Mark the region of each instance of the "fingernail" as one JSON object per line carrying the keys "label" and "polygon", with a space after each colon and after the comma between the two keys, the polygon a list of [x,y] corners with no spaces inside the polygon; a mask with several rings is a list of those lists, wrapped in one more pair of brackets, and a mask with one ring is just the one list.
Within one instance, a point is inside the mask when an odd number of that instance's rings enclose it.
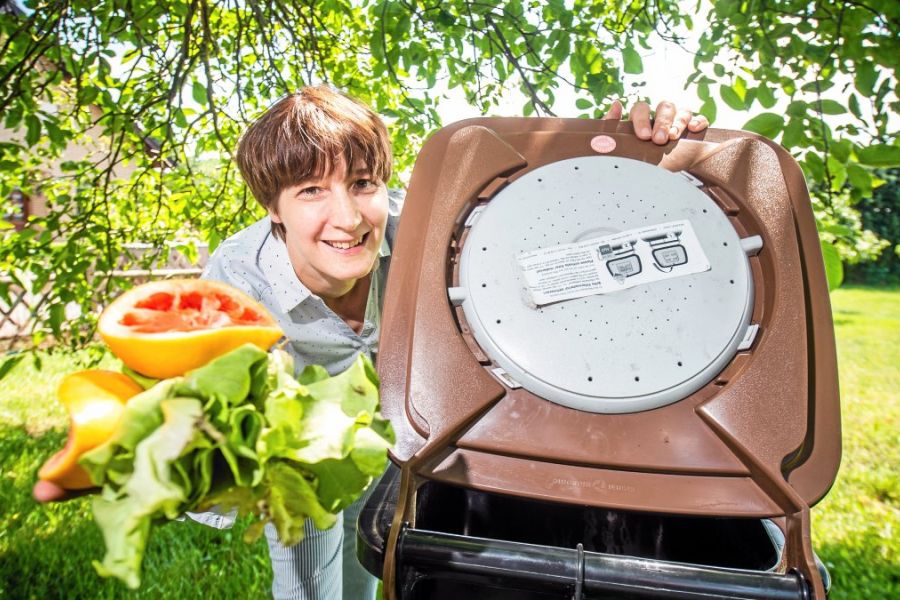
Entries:
{"label": "fingernail", "polygon": [[654,141],[658,143],[664,143],[667,139],[667,137],[666,132],[660,129],[654,135]]}
{"label": "fingernail", "polygon": [[649,139],[651,136],[651,129],[648,127],[644,127],[639,130],[639,136],[644,139]]}

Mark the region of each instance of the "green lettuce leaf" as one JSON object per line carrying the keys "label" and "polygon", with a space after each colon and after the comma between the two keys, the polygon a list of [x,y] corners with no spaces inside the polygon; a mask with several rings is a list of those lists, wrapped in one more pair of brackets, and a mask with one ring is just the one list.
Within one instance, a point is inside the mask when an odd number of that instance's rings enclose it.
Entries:
{"label": "green lettuce leaf", "polygon": [[[79,462],[87,471],[95,485],[102,485],[110,479],[117,483],[122,483],[133,470],[134,452],[135,447],[163,423],[163,415],[160,405],[162,401],[170,397],[178,379],[164,381],[149,389],[131,398],[126,405],[119,423],[110,439],[80,457]],[[108,477],[111,468],[113,477]]]}
{"label": "green lettuce leaf", "polygon": [[276,461],[269,464],[267,482],[268,493],[266,497],[267,509],[275,526],[280,542],[288,546],[301,542],[304,535],[304,520],[309,517],[318,529],[328,529],[336,523],[337,517],[321,505],[312,486],[301,473],[299,469],[284,462]]}
{"label": "green lettuce leaf", "polygon": [[140,585],[140,566],[146,546],[153,517],[161,513],[170,519],[177,518],[186,493],[171,477],[171,466],[198,433],[194,425],[202,416],[202,404],[194,399],[177,398],[162,401],[161,406],[164,417],[164,423],[136,446],[134,456],[134,469],[131,477],[117,494],[105,489],[103,496],[93,501],[94,516],[103,533],[107,552],[102,563],[95,563],[96,570],[103,576],[116,576],[133,589]]}

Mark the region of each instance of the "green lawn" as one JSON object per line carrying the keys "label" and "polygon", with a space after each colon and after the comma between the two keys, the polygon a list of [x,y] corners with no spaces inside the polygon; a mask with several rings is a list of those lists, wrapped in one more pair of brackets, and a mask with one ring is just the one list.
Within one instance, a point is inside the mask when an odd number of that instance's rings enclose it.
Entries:
{"label": "green lawn", "polygon": [[[77,356],[61,353],[44,357],[42,371],[36,371],[30,361],[22,362],[3,382],[0,391],[0,598],[185,598],[266,597],[271,579],[264,541],[249,546],[240,542],[242,527],[224,533],[191,523],[176,523],[159,528],[151,541],[145,562],[145,580],[140,592],[131,594],[117,583],[97,577],[89,563],[104,553],[99,533],[91,521],[87,499],[39,508],[29,497],[37,467],[64,442],[65,413],[53,398],[53,391],[62,374],[77,369]],[[832,295],[838,340],[843,409],[844,455],[839,478],[828,496],[814,510],[814,545],[834,576],[833,598],[900,598],[900,290],[842,289]]]}

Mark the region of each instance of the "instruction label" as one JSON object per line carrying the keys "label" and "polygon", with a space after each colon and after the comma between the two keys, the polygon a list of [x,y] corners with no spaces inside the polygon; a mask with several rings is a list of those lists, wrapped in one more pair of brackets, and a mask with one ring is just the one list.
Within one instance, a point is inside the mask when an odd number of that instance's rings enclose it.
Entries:
{"label": "instruction label", "polygon": [[542,305],[597,294],[609,293],[649,283],[706,271],[710,269],[710,265],[689,220],[679,220],[634,229],[593,239],[526,252],[516,257],[535,304]]}

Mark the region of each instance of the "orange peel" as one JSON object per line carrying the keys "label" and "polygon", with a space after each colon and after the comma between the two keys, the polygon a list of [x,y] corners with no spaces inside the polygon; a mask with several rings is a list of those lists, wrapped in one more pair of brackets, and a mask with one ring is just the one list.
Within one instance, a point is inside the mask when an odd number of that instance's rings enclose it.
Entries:
{"label": "orange peel", "polygon": [[62,450],[53,455],[39,470],[38,477],[42,480],[49,481],[67,489],[85,489],[93,486],[88,473],[76,462],[81,455],[108,440],[115,429],[128,399],[143,391],[142,387],[122,373],[102,370],[89,370],[69,374],[62,380],[57,393],[59,401],[66,407],[70,418],[70,424],[67,442]]}

